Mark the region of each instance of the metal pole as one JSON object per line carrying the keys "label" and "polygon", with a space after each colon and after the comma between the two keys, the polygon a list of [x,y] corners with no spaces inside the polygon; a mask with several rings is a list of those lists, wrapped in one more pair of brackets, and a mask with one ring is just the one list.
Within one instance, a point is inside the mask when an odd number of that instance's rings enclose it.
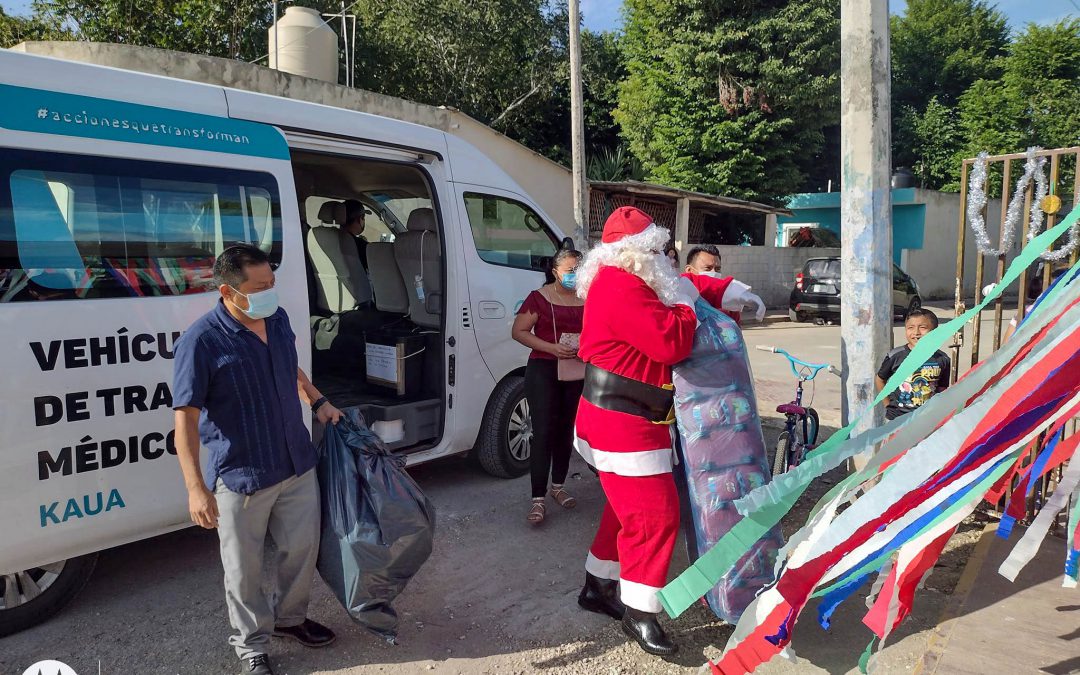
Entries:
{"label": "metal pole", "polygon": [[[841,0],[841,103],[842,197],[841,329],[844,382],[842,417],[845,425],[855,416],[866,412],[875,395],[875,369],[891,348],[892,314],[892,269],[890,113],[890,57],[888,0]],[[881,406],[864,416],[854,433],[860,433],[884,422]]]}
{"label": "metal pole", "polygon": [[581,249],[587,248],[588,217],[588,186],[585,168],[584,131],[580,33],[580,13],[579,0],[569,0],[569,40],[571,96],[571,128],[573,180],[573,208],[576,228],[574,237],[576,248]]}
{"label": "metal pole", "polygon": [[279,45],[278,20],[278,0],[273,0],[274,28],[274,63],[273,68],[280,70],[278,53]]}
{"label": "metal pole", "polygon": [[[966,311],[965,302],[964,281],[966,246],[966,204],[968,188],[968,176],[969,162],[963,161],[962,166],[957,247],[954,316],[960,316]],[[958,366],[964,338],[964,330],[963,329],[954,336],[951,346],[953,368],[950,369],[950,384],[954,384],[958,376]]]}

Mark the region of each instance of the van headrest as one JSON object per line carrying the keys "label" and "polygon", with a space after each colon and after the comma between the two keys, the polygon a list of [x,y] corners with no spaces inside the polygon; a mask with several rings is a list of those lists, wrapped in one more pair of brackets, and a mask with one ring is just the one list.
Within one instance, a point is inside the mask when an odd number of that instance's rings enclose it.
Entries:
{"label": "van headrest", "polygon": [[422,231],[434,232],[438,232],[434,211],[430,208],[417,208],[411,212],[408,218],[406,229],[411,232],[424,232]]}
{"label": "van headrest", "polygon": [[345,206],[343,202],[330,201],[323,203],[319,210],[318,217],[321,223],[329,225],[331,224],[342,225],[345,223]]}

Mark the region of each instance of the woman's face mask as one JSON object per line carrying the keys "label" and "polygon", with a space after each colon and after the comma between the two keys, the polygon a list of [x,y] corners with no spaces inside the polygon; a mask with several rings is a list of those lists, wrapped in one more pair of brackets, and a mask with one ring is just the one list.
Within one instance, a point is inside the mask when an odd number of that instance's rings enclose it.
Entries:
{"label": "woman's face mask", "polygon": [[574,290],[576,287],[576,270],[574,270],[563,274],[559,281],[563,287],[569,290]]}
{"label": "woman's face mask", "polygon": [[277,310],[279,306],[279,302],[275,287],[249,294],[245,294],[230,286],[233,291],[247,299],[248,305],[248,309],[243,309],[234,303],[233,305],[251,319],[261,319],[266,318],[274,314]]}

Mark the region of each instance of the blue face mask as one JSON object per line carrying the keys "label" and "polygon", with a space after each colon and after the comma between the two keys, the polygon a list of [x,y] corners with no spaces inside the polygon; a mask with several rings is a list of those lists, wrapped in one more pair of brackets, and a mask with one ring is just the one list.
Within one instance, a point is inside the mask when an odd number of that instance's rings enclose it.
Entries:
{"label": "blue face mask", "polygon": [[236,289],[231,287],[237,294],[246,298],[248,302],[248,309],[243,309],[233,303],[233,305],[251,319],[264,319],[274,314],[277,310],[279,306],[279,302],[276,289],[272,288],[257,292],[245,295]]}
{"label": "blue face mask", "polygon": [[565,274],[564,274],[560,280],[561,285],[565,288],[569,290],[574,290],[576,286],[576,272],[570,272]]}

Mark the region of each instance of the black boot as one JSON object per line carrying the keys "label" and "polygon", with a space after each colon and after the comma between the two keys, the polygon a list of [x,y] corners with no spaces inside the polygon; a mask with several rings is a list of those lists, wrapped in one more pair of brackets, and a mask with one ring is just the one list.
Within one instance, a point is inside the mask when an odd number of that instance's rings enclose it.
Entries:
{"label": "black boot", "polygon": [[669,639],[660,625],[655,614],[627,607],[622,619],[622,626],[624,633],[635,640],[645,652],[659,656],[670,656],[676,653],[678,649],[677,645]]}
{"label": "black boot", "polygon": [[618,582],[614,580],[602,579],[587,572],[585,584],[578,598],[578,604],[585,610],[608,615],[614,619],[619,620],[623,618],[625,607],[618,598]]}

